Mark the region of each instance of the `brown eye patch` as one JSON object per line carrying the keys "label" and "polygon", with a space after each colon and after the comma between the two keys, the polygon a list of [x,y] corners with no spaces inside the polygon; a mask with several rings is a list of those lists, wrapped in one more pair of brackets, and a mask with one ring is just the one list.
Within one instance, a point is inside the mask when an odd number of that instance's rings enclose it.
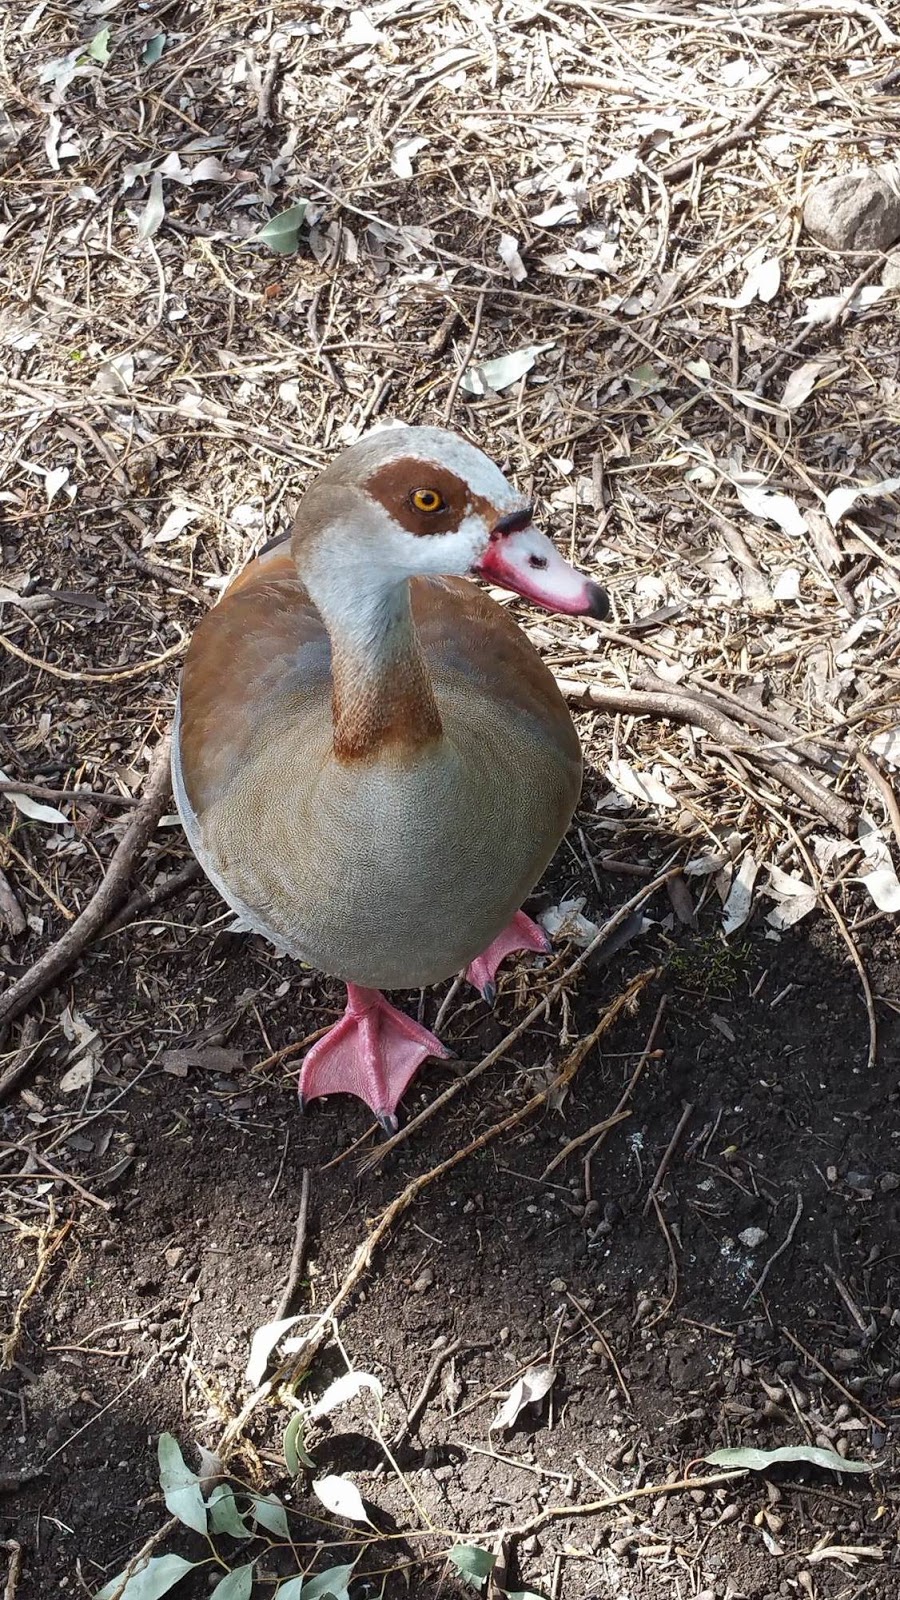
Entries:
{"label": "brown eye patch", "polygon": [[481,514],[489,521],[496,513],[486,500],[473,494],[469,486],[450,470],[433,462],[406,457],[387,462],[374,473],[364,485],[367,492],[383,506],[392,519],[407,531],[419,537],[454,532],[469,513]]}

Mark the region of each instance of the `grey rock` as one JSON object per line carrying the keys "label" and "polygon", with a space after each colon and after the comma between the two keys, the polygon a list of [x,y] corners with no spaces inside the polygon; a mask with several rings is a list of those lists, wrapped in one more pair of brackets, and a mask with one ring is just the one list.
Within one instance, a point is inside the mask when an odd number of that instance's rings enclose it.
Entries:
{"label": "grey rock", "polygon": [[834,251],[886,250],[900,238],[900,195],[881,177],[874,173],[847,173],[818,183],[806,197],[803,212],[804,227],[820,243]]}

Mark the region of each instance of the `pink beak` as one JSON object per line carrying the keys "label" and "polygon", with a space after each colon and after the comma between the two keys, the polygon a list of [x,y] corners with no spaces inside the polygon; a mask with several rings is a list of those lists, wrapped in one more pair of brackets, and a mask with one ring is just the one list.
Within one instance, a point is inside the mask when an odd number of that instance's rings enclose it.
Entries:
{"label": "pink beak", "polygon": [[498,586],[511,591],[551,611],[574,615],[587,615],[601,621],[608,616],[610,608],[608,595],[598,584],[587,578],[562,557],[549,538],[538,530],[531,521],[532,508],[528,506],[501,519],[492,532],[490,545],[473,569],[477,575]]}

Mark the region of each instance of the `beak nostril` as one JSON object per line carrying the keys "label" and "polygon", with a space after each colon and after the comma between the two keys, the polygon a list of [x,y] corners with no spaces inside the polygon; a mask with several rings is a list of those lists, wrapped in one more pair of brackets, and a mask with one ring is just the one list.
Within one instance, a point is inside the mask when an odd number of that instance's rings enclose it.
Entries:
{"label": "beak nostril", "polygon": [[546,570],[548,563],[545,557],[537,555],[531,555],[528,559],[528,565],[532,568],[538,570]]}

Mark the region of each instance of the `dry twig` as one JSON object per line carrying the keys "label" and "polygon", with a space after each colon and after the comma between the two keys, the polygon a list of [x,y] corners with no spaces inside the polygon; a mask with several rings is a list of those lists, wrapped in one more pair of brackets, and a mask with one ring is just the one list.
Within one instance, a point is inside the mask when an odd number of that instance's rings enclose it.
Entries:
{"label": "dry twig", "polygon": [[78,957],[102,928],[122,896],[133,868],[156,829],[170,794],[169,741],[166,737],[156,747],[141,801],[111,859],[100,884],[75,922],[0,999],[0,1031],[51,985]]}

